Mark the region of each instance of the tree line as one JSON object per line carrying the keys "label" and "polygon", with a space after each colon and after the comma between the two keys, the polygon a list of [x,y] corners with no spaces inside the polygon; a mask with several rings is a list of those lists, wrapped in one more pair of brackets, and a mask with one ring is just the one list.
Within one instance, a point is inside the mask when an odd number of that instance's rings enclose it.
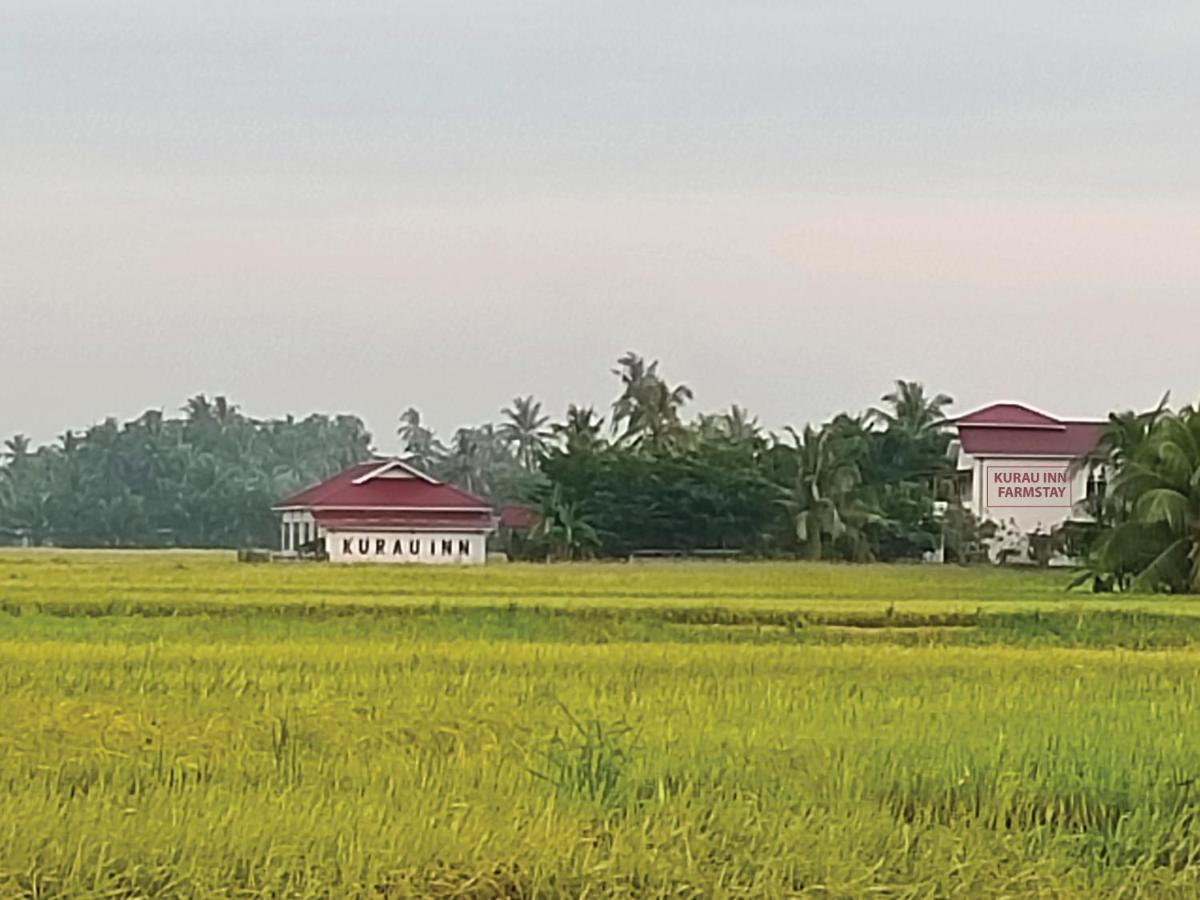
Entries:
{"label": "tree line", "polygon": [[[658,363],[628,352],[615,363],[616,397],[605,410],[573,404],[555,421],[534,396],[516,397],[495,422],[460,428],[444,442],[413,407],[400,414],[397,435],[410,462],[499,506],[515,503],[534,508],[537,525],[527,533],[507,536],[509,552],[532,558],[614,557],[640,551],[723,553],[852,561],[918,559],[943,545],[949,560],[979,559],[991,523],[978,522],[959,505],[953,484],[948,394],[927,392],[919,382],[899,381],[867,411],[839,414],[822,424],[769,432],[743,407],[692,415],[693,390],[666,378]],[[372,437],[359,417],[348,415],[252,419],[225,398],[197,395],[172,418],[155,409],[123,424],[111,419],[35,448],[22,434],[5,440],[0,465],[0,542],[63,546],[134,547],[209,547],[272,546],[277,535],[272,503],[372,455]],[[1107,492],[1087,498],[1090,525],[1065,528],[1032,544],[1035,557],[1063,548],[1087,560],[1076,583],[1098,590],[1200,591],[1200,411],[1190,405],[1173,411],[1164,399],[1153,411],[1111,413],[1098,451],[1109,472]]]}
{"label": "tree line", "polygon": [[67,431],[54,442],[35,448],[23,434],[6,440],[0,472],[0,542],[75,547],[233,547],[271,544],[278,529],[270,508],[280,498],[370,455],[371,437],[360,418],[346,415],[260,420],[248,417],[223,397],[212,399],[199,395],[188,400],[177,418],[154,409],[123,425],[110,418],[83,431]]}
{"label": "tree line", "polygon": [[[920,383],[899,381],[875,409],[838,416],[824,426],[770,433],[745,408],[689,415],[693,390],[667,380],[658,363],[629,352],[616,362],[617,396],[606,411],[572,404],[557,422],[533,396],[516,397],[495,422],[460,429],[443,441],[413,407],[400,414],[397,431],[405,455],[414,465],[500,505],[515,503],[534,508],[539,525],[509,544],[510,552],[537,558],[623,555],[638,550],[709,551],[851,560],[915,558],[936,548],[943,532],[932,508],[950,439],[944,412],[952,401],[946,394],[927,395]],[[0,542],[39,545],[121,547],[273,545],[278,530],[270,509],[275,501],[372,455],[372,437],[358,417],[347,415],[260,419],[249,417],[226,398],[196,395],[173,417],[155,409],[123,424],[112,418],[35,448],[22,434],[6,440],[0,465]]]}
{"label": "tree line", "polygon": [[[640,551],[681,552],[705,551],[816,559],[883,560],[918,558],[936,549],[943,539],[943,523],[935,514],[934,501],[945,492],[950,438],[946,411],[953,401],[947,394],[929,395],[920,383],[899,380],[878,406],[859,414],[841,414],[822,426],[770,433],[743,407],[689,416],[694,391],[665,377],[658,363],[628,352],[613,369],[619,392],[607,411],[571,404],[560,421],[554,421],[533,396],[515,397],[499,423],[460,429],[445,443],[423,423],[419,410],[407,409],[397,430],[407,456],[422,468],[500,503],[523,502],[537,507],[539,526],[508,546],[510,552],[537,558],[613,557]],[[951,558],[971,553],[974,530],[964,517],[957,518],[947,534]]]}

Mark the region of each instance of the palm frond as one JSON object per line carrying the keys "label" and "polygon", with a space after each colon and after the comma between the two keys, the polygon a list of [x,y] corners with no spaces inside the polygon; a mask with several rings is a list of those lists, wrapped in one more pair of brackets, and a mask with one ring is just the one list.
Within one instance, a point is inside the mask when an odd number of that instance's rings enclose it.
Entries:
{"label": "palm frond", "polygon": [[1133,580],[1134,589],[1152,591],[1164,589],[1179,591],[1189,584],[1191,571],[1188,562],[1189,542],[1185,539],[1180,539],[1171,543],[1156,556]]}

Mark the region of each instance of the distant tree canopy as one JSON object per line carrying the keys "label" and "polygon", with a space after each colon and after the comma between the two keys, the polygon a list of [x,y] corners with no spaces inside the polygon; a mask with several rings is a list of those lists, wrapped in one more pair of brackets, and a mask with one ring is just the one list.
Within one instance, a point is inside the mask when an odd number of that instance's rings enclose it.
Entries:
{"label": "distant tree canopy", "polygon": [[554,429],[560,440],[542,455],[541,472],[546,480],[541,492],[543,521],[554,523],[564,508],[596,535],[589,546],[567,548],[553,543],[546,549],[558,555],[617,555],[640,549],[673,550],[723,549],[761,554],[856,560],[917,558],[939,545],[940,526],[933,516],[935,493],[948,469],[949,432],[943,409],[952,401],[943,394],[928,399],[919,383],[897,382],[895,391],[883,396],[884,408],[862,416],[839,415],[826,425],[788,432],[785,438],[765,432],[742,406],[686,421],[681,410],[693,396],[687,385],[669,385],[659,373],[659,364],[630,353],[621,358],[615,371],[623,390],[612,406],[612,441],[604,441],[602,424],[593,411],[571,407],[566,422]]}
{"label": "distant tree canopy", "polygon": [[169,418],[154,410],[122,425],[112,418],[81,432],[66,431],[55,443],[33,450],[21,435],[7,441],[0,476],[0,537],[40,545],[118,547],[192,546],[223,547],[273,543],[277,527],[269,507],[283,496],[369,456],[370,435],[357,417],[311,415],[304,419],[257,420],[245,416],[222,396],[210,400],[201,394],[188,400],[180,417]]}
{"label": "distant tree canopy", "polygon": [[[536,557],[621,556],[637,550],[687,551],[712,550],[843,560],[916,558],[938,546],[941,525],[933,518],[934,500],[948,466],[947,395],[928,395],[919,383],[899,381],[872,410],[777,435],[765,431],[744,407],[689,416],[693,393],[687,385],[668,382],[657,363],[630,352],[616,362],[617,394],[608,412],[572,404],[557,422],[533,396],[516,396],[495,422],[460,428],[447,440],[441,439],[412,406],[400,414],[396,431],[408,460],[434,475],[500,504],[518,502],[537,508],[539,524],[520,549]],[[225,399],[200,396],[188,400],[177,418],[153,411],[122,425],[112,419],[38,449],[20,435],[6,441],[0,463],[0,540],[67,546],[217,546],[274,545],[276,528],[270,508],[279,498],[371,455],[371,437],[357,417],[312,415],[304,419],[252,420]]]}

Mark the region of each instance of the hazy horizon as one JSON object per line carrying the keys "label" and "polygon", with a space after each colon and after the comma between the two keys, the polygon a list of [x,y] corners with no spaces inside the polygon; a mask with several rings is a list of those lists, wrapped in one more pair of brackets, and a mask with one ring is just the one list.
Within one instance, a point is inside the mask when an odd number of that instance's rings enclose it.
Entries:
{"label": "hazy horizon", "polygon": [[152,407],[172,412],[194,393],[224,394],[254,416],[346,411],[363,417],[381,450],[393,450],[396,416],[415,405],[440,432],[496,418],[515,395],[536,394],[555,417],[572,401],[606,410],[619,388],[609,369],[627,349],[660,360],[667,378],[696,390],[692,413],[745,405],[770,429],[868,408],[900,377],[955,396],[957,411],[1013,399],[1065,417],[1152,406],[1168,388],[1177,404],[1200,399],[1195,353],[1200,248],[1200,7],[1186,3],[1020,3],[970,11],[957,4],[570,4],[320,3],[202,4],[13,0],[0,11],[1,92],[9,128],[0,150],[0,360],[0,436],[24,431],[40,443],[111,415],[127,420]]}

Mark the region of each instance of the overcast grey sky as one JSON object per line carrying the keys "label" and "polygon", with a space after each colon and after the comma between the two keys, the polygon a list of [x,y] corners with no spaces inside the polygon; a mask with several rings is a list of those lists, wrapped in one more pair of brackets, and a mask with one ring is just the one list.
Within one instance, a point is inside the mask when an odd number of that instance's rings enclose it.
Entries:
{"label": "overcast grey sky", "polygon": [[230,2],[4,0],[0,5],[0,430],[48,439],[66,427],[178,405],[191,393],[225,393],[257,416],[317,410],[358,412],[389,450],[396,414],[415,404],[442,430],[489,419],[517,393],[537,393],[557,415],[569,401],[607,405],[616,391],[611,362],[629,348],[660,359],[668,377],[694,386],[699,410],[744,403],[772,427],[868,406],[899,376],[955,394],[960,408],[1014,398],[1063,414],[1100,415],[1113,406],[1149,406],[1169,387],[1179,401],[1200,399],[1200,3],[1186,2],[563,2]]}

